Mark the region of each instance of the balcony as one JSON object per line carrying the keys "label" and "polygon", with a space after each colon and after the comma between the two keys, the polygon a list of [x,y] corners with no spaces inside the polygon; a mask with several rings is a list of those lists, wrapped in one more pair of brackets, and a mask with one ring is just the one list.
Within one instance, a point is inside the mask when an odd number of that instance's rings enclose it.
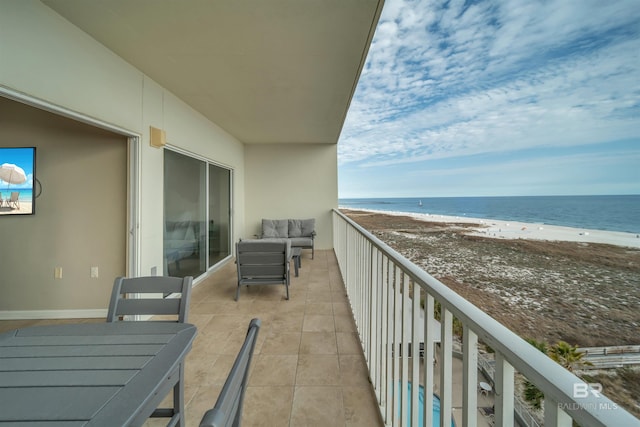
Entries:
{"label": "balcony", "polygon": [[[334,210],[333,218],[335,250],[317,251],[314,261],[305,254],[299,276],[292,279],[290,301],[284,300],[284,286],[243,287],[238,303],[233,300],[236,286],[235,265],[230,261],[194,288],[189,321],[197,325],[199,332],[186,364],[187,426],[197,426],[202,414],[213,405],[243,340],[249,320],[255,316],[263,319],[245,402],[243,425],[296,426],[300,425],[389,426],[418,425],[419,415],[414,411],[409,425],[409,407],[418,408],[418,387],[408,387],[409,382],[435,391],[439,398],[441,419],[455,419],[455,426],[538,425],[519,404],[514,387],[515,371],[523,373],[546,394],[544,426],[571,426],[573,418],[582,426],[635,426],[638,420],[604,397],[574,395],[574,384],[585,384],[445,286],[405,259],[340,213]],[[495,363],[487,362],[478,351],[479,340],[495,349]],[[32,324],[50,323],[55,321],[2,321],[0,331]],[[454,315],[465,327],[462,343],[455,340],[452,325]],[[432,426],[433,400],[426,399],[422,417]],[[443,309],[439,322],[421,313],[433,312],[437,301]],[[492,384],[492,391],[486,394],[477,390],[480,380]],[[436,345],[413,346],[413,342],[436,342]],[[163,420],[149,420],[148,426],[162,425]],[[494,407],[493,415],[481,410]],[[427,311],[421,309],[421,298]]]}

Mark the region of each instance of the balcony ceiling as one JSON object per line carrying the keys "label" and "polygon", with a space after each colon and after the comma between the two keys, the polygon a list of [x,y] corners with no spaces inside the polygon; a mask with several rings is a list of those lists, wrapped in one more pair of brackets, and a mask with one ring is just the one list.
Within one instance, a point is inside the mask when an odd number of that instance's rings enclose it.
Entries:
{"label": "balcony ceiling", "polygon": [[92,0],[41,0],[48,6],[164,87],[209,119],[244,143],[337,143],[341,130],[384,0]]}

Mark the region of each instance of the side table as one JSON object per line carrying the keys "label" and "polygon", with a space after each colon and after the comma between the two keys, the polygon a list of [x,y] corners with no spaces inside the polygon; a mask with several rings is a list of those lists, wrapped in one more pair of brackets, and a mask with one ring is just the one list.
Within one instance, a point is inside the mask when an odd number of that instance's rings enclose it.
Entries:
{"label": "side table", "polygon": [[298,277],[299,275],[299,268],[301,268],[301,256],[302,248],[296,247],[291,249],[292,259],[294,263],[295,272],[295,276]]}

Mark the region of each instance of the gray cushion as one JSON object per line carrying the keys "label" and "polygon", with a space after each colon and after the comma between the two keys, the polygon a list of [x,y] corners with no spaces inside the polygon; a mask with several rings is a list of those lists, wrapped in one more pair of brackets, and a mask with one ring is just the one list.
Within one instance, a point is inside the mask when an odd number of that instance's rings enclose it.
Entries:
{"label": "gray cushion", "polygon": [[293,219],[289,219],[288,222],[288,236],[291,238],[297,237],[301,237],[302,235],[302,229],[301,220]]}
{"label": "gray cushion", "polygon": [[302,228],[302,236],[305,236],[310,237],[314,235],[315,231],[315,219],[304,219],[306,220],[301,220]]}
{"label": "gray cushion", "polygon": [[313,245],[313,239],[309,237],[297,237],[293,238],[290,238],[292,248],[293,247],[312,247]]}
{"label": "gray cushion", "polygon": [[288,220],[276,220],[262,219],[262,238],[288,238]]}
{"label": "gray cushion", "polygon": [[311,237],[315,229],[315,219],[306,219],[302,220],[294,219],[288,219],[288,235],[290,238],[295,237]]}

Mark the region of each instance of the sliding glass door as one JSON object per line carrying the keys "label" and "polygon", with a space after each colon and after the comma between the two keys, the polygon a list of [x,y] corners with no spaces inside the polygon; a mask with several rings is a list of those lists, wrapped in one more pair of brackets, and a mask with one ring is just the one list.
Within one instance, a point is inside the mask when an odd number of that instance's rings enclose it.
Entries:
{"label": "sliding glass door", "polygon": [[208,241],[209,247],[209,268],[230,255],[230,188],[231,182],[230,177],[231,171],[218,166],[209,164],[209,207],[208,211],[209,215]]}
{"label": "sliding glass door", "polygon": [[208,268],[230,255],[230,223],[231,171],[203,160],[165,149],[164,154],[164,274],[177,277],[192,276],[196,277],[206,272]]}

